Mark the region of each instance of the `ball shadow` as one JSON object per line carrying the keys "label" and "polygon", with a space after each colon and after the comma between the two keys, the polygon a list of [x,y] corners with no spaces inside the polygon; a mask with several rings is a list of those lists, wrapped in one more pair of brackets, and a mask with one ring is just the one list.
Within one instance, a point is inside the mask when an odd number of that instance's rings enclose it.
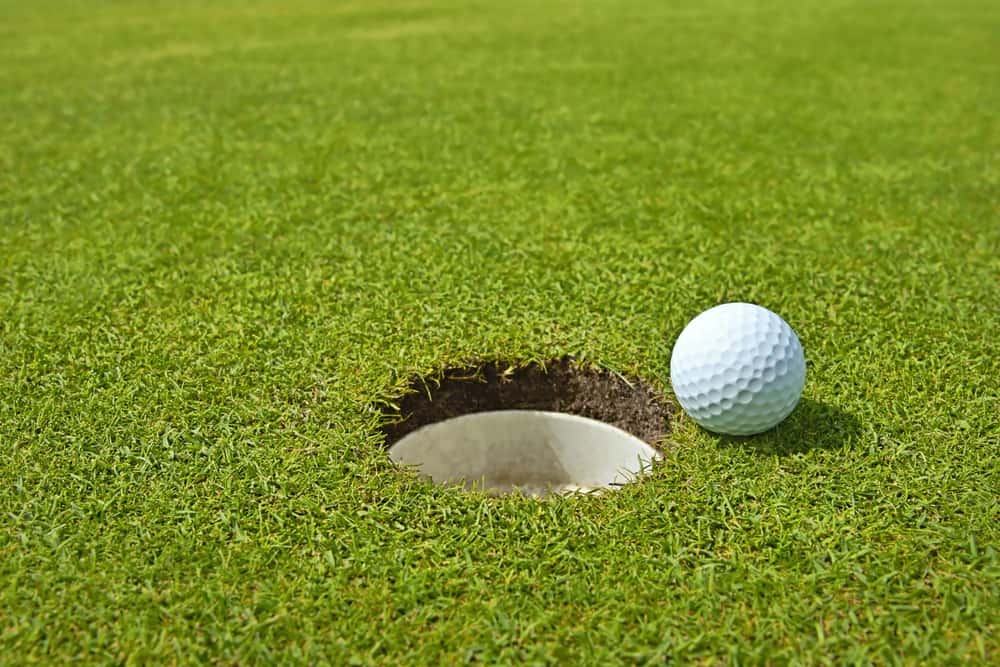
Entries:
{"label": "ball shadow", "polygon": [[716,435],[720,444],[740,447],[759,454],[785,456],[820,449],[834,449],[842,447],[860,435],[861,427],[859,420],[853,415],[837,407],[807,398],[802,398],[792,414],[778,426],[764,433],[752,436],[734,436]]}

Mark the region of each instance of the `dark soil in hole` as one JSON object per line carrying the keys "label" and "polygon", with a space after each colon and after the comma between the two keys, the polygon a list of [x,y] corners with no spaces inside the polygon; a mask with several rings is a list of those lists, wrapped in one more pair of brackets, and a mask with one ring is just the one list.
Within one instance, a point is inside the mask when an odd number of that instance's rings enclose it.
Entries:
{"label": "dark soil in hole", "polygon": [[609,423],[655,446],[669,433],[672,406],[649,384],[637,379],[625,379],[607,370],[574,366],[571,360],[561,359],[546,364],[544,370],[539,364],[520,367],[501,362],[445,370],[436,387],[433,379],[426,381],[416,377],[410,384],[412,391],[400,399],[400,413],[389,415],[392,421],[383,426],[387,448],[410,432],[425,425],[472,413],[515,409],[538,410],[568,413]]}

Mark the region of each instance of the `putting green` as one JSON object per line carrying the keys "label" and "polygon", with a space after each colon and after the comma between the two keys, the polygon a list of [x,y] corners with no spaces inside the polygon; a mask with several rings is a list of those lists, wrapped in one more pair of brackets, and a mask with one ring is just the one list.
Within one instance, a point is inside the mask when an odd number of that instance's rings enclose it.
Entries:
{"label": "putting green", "polygon": [[[1000,651],[1000,457],[997,334],[1000,329],[1000,4],[972,0],[584,2],[77,2],[0,0],[0,653],[12,662],[350,663],[551,662],[991,663]],[[642,482],[596,498],[494,499],[437,488],[395,470],[383,448],[379,408],[395,401],[412,376],[478,360],[542,361],[566,356],[644,380],[668,394],[670,346],[688,319],[718,302],[758,302],[785,317],[802,339],[809,367],[803,402],[779,429],[752,439],[719,439],[679,416],[658,469]]]}

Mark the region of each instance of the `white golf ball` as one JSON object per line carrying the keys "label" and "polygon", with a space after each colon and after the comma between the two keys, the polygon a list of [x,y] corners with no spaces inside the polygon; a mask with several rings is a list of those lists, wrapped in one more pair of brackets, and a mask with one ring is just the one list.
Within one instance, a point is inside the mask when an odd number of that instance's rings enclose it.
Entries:
{"label": "white golf ball", "polygon": [[781,317],[766,308],[748,303],[727,303],[712,308],[695,317],[683,330],[673,348],[670,367],[671,383],[681,406],[699,424],[710,431],[731,435],[751,435],[771,429],[788,416],[799,401],[805,381],[805,360],[802,347],[794,331]]}

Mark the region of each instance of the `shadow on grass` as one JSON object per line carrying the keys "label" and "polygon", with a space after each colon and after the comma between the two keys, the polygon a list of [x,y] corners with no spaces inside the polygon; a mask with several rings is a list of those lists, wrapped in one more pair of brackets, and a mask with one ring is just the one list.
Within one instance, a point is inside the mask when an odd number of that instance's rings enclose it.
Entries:
{"label": "shadow on grass", "polygon": [[751,436],[716,436],[721,444],[743,448],[756,453],[782,456],[806,452],[817,449],[833,449],[841,447],[858,436],[860,432],[860,422],[856,417],[836,407],[807,398],[803,398],[789,417],[777,427],[762,434]]}

